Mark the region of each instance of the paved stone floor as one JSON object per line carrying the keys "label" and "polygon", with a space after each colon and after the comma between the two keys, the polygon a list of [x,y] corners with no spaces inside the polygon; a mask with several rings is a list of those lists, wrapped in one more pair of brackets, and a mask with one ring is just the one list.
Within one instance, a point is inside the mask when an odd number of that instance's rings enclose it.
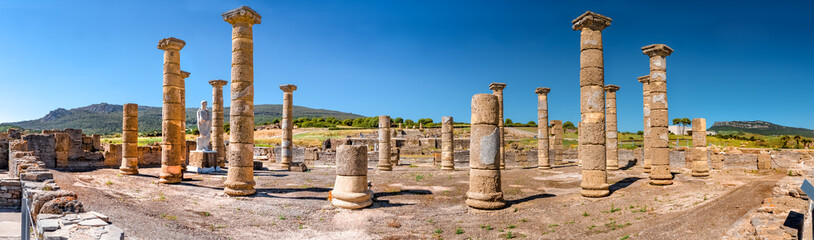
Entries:
{"label": "paved stone floor", "polygon": [[0,210],[0,240],[20,239],[20,235],[21,213],[17,210]]}

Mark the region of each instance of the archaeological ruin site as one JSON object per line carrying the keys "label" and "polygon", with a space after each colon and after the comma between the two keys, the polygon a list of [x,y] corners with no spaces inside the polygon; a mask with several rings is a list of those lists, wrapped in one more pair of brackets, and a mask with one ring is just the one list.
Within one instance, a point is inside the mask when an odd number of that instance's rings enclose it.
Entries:
{"label": "archaeological ruin site", "polygon": [[[164,74],[162,79],[140,79],[148,91],[160,92],[163,98],[112,105],[116,132],[102,132],[84,128],[42,129],[9,126],[0,133],[0,199],[1,217],[0,239],[812,239],[811,203],[803,181],[814,179],[814,150],[810,150],[807,138],[782,140],[782,148],[760,140],[724,141],[704,111],[695,111],[678,133],[672,131],[676,116],[666,96],[696,94],[668,88],[667,59],[687,58],[678,45],[675,50],[663,42],[649,42],[636,49],[610,49],[618,42],[639,40],[613,33],[612,17],[588,10],[574,19],[559,19],[557,25],[572,29],[570,53],[580,61],[571,63],[579,79],[553,79],[538,75],[529,89],[509,78],[467,88],[444,89],[449,95],[410,93],[412,97],[431,98],[435,101],[466,101],[470,108],[425,107],[449,113],[418,122],[402,119],[400,111],[383,107],[369,110],[377,114],[361,118],[306,117],[294,99],[319,98],[330,105],[334,98],[376,102],[361,93],[338,91],[333,96],[314,94],[311,86],[288,81],[286,76],[255,79],[255,70],[268,68],[269,62],[255,62],[255,50],[276,44],[256,35],[268,29],[259,25],[286,25],[284,21],[267,21],[261,16],[283,10],[241,6],[224,12],[216,41],[231,41],[230,78],[200,76],[182,60],[209,46],[172,35],[138,47],[164,68],[137,70]],[[604,58],[620,51],[635,51],[638,57],[630,62],[639,72],[624,71],[628,79],[605,79],[613,64]],[[260,96],[283,100],[273,123],[260,121]],[[536,105],[536,119],[527,124],[511,122],[519,104]],[[563,100],[567,93],[578,99],[579,114],[565,117],[558,106],[577,106],[577,101]],[[519,94],[538,101],[518,102],[511,95]],[[254,88],[261,81],[280,88]],[[663,35],[671,29],[645,29]],[[161,125],[159,130],[147,130],[153,121]],[[567,82],[566,87],[554,87],[553,81]],[[141,94],[136,90],[119,93],[134,96]],[[192,99],[198,92],[212,98]],[[621,114],[636,114],[633,122]],[[147,105],[160,100],[159,109]]]}

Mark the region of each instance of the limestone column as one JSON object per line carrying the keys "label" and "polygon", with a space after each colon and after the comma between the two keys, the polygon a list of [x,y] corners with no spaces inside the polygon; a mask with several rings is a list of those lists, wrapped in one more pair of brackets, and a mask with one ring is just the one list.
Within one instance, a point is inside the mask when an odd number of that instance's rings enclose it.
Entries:
{"label": "limestone column", "polygon": [[579,151],[579,157],[582,164],[582,195],[586,197],[603,197],[609,194],[606,169],[605,120],[604,77],[604,67],[601,31],[612,23],[610,18],[588,11],[572,21],[574,30],[581,30],[580,51],[580,91],[581,121],[578,133]]}
{"label": "limestone column", "polygon": [[550,130],[551,134],[550,141],[550,148],[553,150],[554,154],[553,158],[554,160],[552,165],[559,164],[563,164],[563,153],[564,147],[563,143],[564,133],[563,125],[561,120],[551,120],[550,123],[551,125]]}
{"label": "limestone column", "polygon": [[467,197],[466,204],[471,207],[481,209],[498,209],[504,207],[506,203],[503,198],[499,158],[500,148],[499,111],[499,101],[498,97],[492,94],[477,94],[472,97],[471,110],[470,165],[470,186],[466,195]]}
{"label": "limestone column", "polygon": [[617,116],[616,97],[616,93],[620,88],[616,85],[605,85],[606,97],[606,107],[605,111],[606,115],[606,158],[607,170],[619,170],[618,155],[618,145]]}
{"label": "limestone column", "polygon": [[122,141],[122,157],[120,169],[120,173],[124,175],[133,175],[139,173],[138,168],[138,104],[128,103],[123,106],[123,123],[122,130],[123,128]]}
{"label": "limestone column", "polygon": [[709,177],[710,166],[708,156],[708,150],[706,140],[706,120],[703,118],[696,118],[692,120],[692,137],[693,147],[691,155],[692,165],[692,177]]}
{"label": "limestone column", "polygon": [[367,146],[359,145],[342,145],[337,147],[336,158],[337,174],[335,184],[333,189],[329,194],[331,204],[337,207],[349,209],[357,209],[366,207],[371,205],[373,193],[368,187],[367,174]]}
{"label": "limestone column", "polygon": [[181,103],[183,110],[183,117],[182,126],[183,126],[181,134],[184,138],[184,150],[185,156],[184,160],[182,164],[182,179],[183,175],[185,168],[186,170],[186,165],[189,160],[189,149],[187,149],[186,138],[186,112],[185,83],[185,79],[189,77],[190,73],[182,70],[180,73],[181,77]]}
{"label": "limestone column", "polygon": [[184,134],[185,130],[184,121],[185,117],[184,108],[182,104],[183,80],[180,69],[180,50],[185,46],[185,42],[179,39],[173,38],[168,38],[159,40],[158,49],[164,50],[163,93],[162,136],[161,169],[159,175],[159,183],[177,183],[181,181],[182,173],[185,156],[185,141]]}
{"label": "limestone column", "polygon": [[651,101],[649,85],[650,79],[649,75],[636,78],[641,82],[643,87],[643,144],[642,148],[643,154],[643,170],[646,174],[651,172],[651,161],[652,157],[651,142],[649,138],[651,128],[650,117],[650,105]]}
{"label": "limestone column", "polygon": [[392,165],[390,161],[390,117],[383,115],[379,117],[379,124],[378,151],[378,164],[377,168],[381,171],[392,171]]}
{"label": "limestone column", "polygon": [[293,91],[297,90],[297,85],[288,84],[286,85],[279,85],[280,89],[284,92],[283,105],[282,122],[281,126],[282,130],[281,151],[281,162],[280,167],[284,170],[289,170],[292,163],[293,153],[292,148],[293,150]]}
{"label": "limestone column", "polygon": [[537,148],[538,154],[538,170],[544,170],[551,169],[551,162],[549,156],[549,139],[548,116],[548,108],[547,95],[550,91],[550,88],[546,88],[540,87],[535,90],[535,92],[538,96],[538,139]]}
{"label": "limestone column", "polygon": [[442,117],[442,127],[441,132],[442,136],[441,159],[441,169],[444,170],[450,170],[450,171],[455,169],[454,158],[453,122],[453,118],[449,116],[445,117]]}
{"label": "limestone column", "polygon": [[498,83],[494,82],[490,84],[490,90],[493,90],[493,94],[498,97],[499,109],[499,123],[498,123],[500,139],[500,151],[499,155],[500,169],[505,169],[505,150],[504,146],[505,142],[504,131],[504,127],[503,104],[503,89],[505,89],[506,85],[505,83]]}
{"label": "limestone column", "polygon": [[225,167],[225,156],[226,152],[223,135],[224,134],[223,125],[224,118],[223,101],[223,88],[228,82],[224,80],[212,80],[208,82],[213,86],[212,94],[212,128],[212,150],[217,152],[217,167]]}
{"label": "limestone column", "polygon": [[651,142],[651,163],[650,184],[657,185],[669,185],[673,183],[670,168],[668,141],[668,124],[669,126],[666,84],[666,59],[674,50],[663,44],[654,44],[643,47],[642,48],[644,54],[650,57],[650,81],[649,83],[651,99],[650,112],[650,120],[651,126],[649,138]]}
{"label": "limestone column", "polygon": [[232,43],[231,86],[229,165],[224,191],[227,194],[232,196],[251,195],[255,193],[255,184],[253,172],[254,163],[253,159],[254,137],[254,84],[252,25],[261,23],[261,16],[245,5],[222,14],[224,20],[232,25]]}

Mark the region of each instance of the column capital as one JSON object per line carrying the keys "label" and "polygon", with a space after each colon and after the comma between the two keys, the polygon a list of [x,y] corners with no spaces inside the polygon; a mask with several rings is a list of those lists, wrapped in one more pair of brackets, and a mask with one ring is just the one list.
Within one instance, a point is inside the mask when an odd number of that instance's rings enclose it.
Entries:
{"label": "column capital", "polygon": [[242,6],[235,9],[230,10],[222,14],[224,21],[228,22],[231,24],[240,23],[257,24],[261,24],[261,16],[256,12],[252,9],[247,6]]}
{"label": "column capital", "polygon": [[575,30],[581,30],[587,28],[600,31],[607,27],[611,24],[611,18],[589,11],[586,11],[585,13],[577,17],[576,19],[572,20],[572,24],[573,24],[572,28]]}
{"label": "column capital", "polygon": [[190,73],[186,71],[181,70],[180,73],[181,77],[185,79],[189,77],[190,75]]}
{"label": "column capital", "polygon": [[670,55],[673,51],[673,49],[668,46],[664,44],[651,44],[653,45],[648,45],[641,48],[644,54],[650,57],[658,56],[665,57]]}
{"label": "column capital", "polygon": [[535,89],[535,93],[539,95],[542,94],[548,94],[550,92],[550,88],[540,87],[539,87]]}
{"label": "column capital", "polygon": [[284,85],[280,85],[279,87],[282,91],[287,92],[292,92],[296,90],[297,90],[297,86],[292,84],[288,84]]}
{"label": "column capital", "polygon": [[157,48],[163,50],[181,50],[185,45],[185,41],[176,38],[170,37],[169,38],[161,39],[158,44]]}
{"label": "column capital", "polygon": [[218,79],[217,80],[213,80],[209,81],[209,84],[215,87],[220,87],[226,85],[228,82],[224,80]]}
{"label": "column capital", "polygon": [[505,88],[507,84],[506,83],[502,83],[494,82],[489,85],[490,90],[501,91]]}
{"label": "column capital", "polygon": [[650,76],[648,75],[644,75],[646,76],[641,76],[636,79],[641,83],[646,84],[644,83],[649,83],[650,79]]}
{"label": "column capital", "polygon": [[619,86],[611,84],[604,86],[604,90],[608,92],[615,92],[619,90],[620,88]]}

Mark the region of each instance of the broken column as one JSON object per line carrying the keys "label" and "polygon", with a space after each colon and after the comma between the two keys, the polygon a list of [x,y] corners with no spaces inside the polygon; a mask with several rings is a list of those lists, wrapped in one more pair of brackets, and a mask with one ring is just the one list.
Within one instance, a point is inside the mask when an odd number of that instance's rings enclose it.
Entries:
{"label": "broken column", "polygon": [[643,47],[642,48],[644,54],[650,57],[650,81],[649,83],[651,100],[650,109],[650,119],[651,127],[648,140],[651,140],[651,163],[650,184],[657,185],[669,185],[673,183],[670,168],[668,141],[669,141],[668,128],[669,123],[668,114],[666,83],[666,61],[665,57],[670,55],[674,50],[663,44],[654,44]]}
{"label": "broken column", "polygon": [[692,163],[692,177],[709,177],[710,166],[708,156],[708,150],[706,140],[706,120],[703,118],[696,118],[692,120],[692,137],[693,147],[690,152]]}
{"label": "broken column", "polygon": [[538,96],[538,136],[537,140],[538,163],[538,170],[544,170],[551,169],[551,162],[549,156],[549,139],[548,116],[548,108],[547,95],[550,91],[550,88],[546,88],[540,87],[535,90],[535,92]]}
{"label": "broken column", "polygon": [[602,15],[588,11],[572,21],[574,30],[581,30],[580,51],[580,91],[581,121],[578,133],[578,143],[579,158],[582,165],[582,195],[586,197],[603,197],[609,195],[606,167],[605,122],[604,76],[603,49],[601,31],[611,24],[611,19]]}
{"label": "broken column", "polygon": [[499,111],[499,123],[498,123],[500,139],[500,144],[499,161],[500,169],[505,169],[505,150],[504,145],[505,141],[504,132],[504,127],[503,104],[503,91],[507,85],[504,83],[498,83],[494,82],[490,84],[490,90],[493,90],[493,94],[498,97]]}
{"label": "broken column", "polygon": [[228,82],[224,80],[212,80],[208,82],[213,86],[212,119],[212,151],[217,152],[217,167],[225,167],[225,158],[226,150],[223,136],[224,132],[223,125],[224,118],[223,101],[223,88]]}
{"label": "broken column", "polygon": [[331,204],[337,207],[349,209],[357,209],[366,207],[372,204],[371,198],[373,193],[369,188],[367,177],[367,146],[361,145],[342,145],[337,147],[336,158],[337,174],[335,184],[333,189],[329,194]]}
{"label": "broken column", "polygon": [[606,103],[606,107],[605,111],[606,115],[606,158],[607,170],[619,170],[618,153],[618,143],[617,118],[616,97],[616,93],[620,88],[616,85],[605,85],[606,97],[605,96]]}
{"label": "broken column", "polygon": [[650,79],[649,75],[636,78],[641,82],[643,87],[643,142],[642,147],[643,157],[643,170],[646,174],[651,172],[651,157],[652,159],[651,141],[648,139],[650,135],[651,126],[650,119],[650,106],[651,100],[649,83]]}
{"label": "broken column", "polygon": [[185,111],[182,103],[183,81],[180,68],[180,50],[185,46],[185,42],[179,39],[173,38],[166,38],[159,41],[158,48],[164,50],[163,96],[162,133],[162,141],[161,168],[159,176],[159,183],[177,183],[181,181],[182,175],[182,167],[185,157],[185,146],[186,142],[184,137],[185,129],[184,123],[185,119]]}
{"label": "broken column", "polygon": [[222,13],[223,19],[232,25],[232,41],[231,90],[230,125],[229,166],[224,191],[227,194],[232,196],[251,195],[256,192],[254,188],[255,183],[253,174],[254,166],[253,156],[254,142],[254,84],[252,25],[261,23],[261,16],[250,8],[245,6]]}
{"label": "broken column", "polygon": [[442,117],[442,127],[441,132],[442,136],[441,159],[441,170],[455,170],[454,157],[454,152],[453,129],[453,118],[449,116],[446,117]]}
{"label": "broken column", "polygon": [[481,209],[497,209],[506,206],[501,187],[501,178],[499,158],[500,149],[499,110],[499,100],[497,96],[490,94],[477,94],[472,97],[471,110],[470,165],[470,187],[466,195],[467,197],[466,204],[471,207]]}
{"label": "broken column", "polygon": [[286,85],[279,85],[280,89],[284,92],[283,105],[282,122],[281,127],[282,131],[281,150],[281,161],[280,168],[284,170],[289,170],[292,163],[293,155],[292,148],[293,150],[293,91],[297,90],[297,85],[288,84]]}
{"label": "broken column", "polygon": [[390,117],[383,115],[379,117],[379,121],[378,125],[379,129],[378,146],[378,164],[377,169],[381,171],[392,171],[392,165],[390,161]]}
{"label": "broken column", "polygon": [[761,150],[758,156],[757,161],[757,169],[760,171],[764,171],[771,170],[771,164],[772,158],[769,150]]}
{"label": "broken column", "polygon": [[550,149],[553,150],[553,158],[551,156],[550,159],[553,159],[552,164],[552,165],[563,164],[563,158],[564,144],[563,146],[564,132],[563,125],[561,120],[551,120],[550,123],[551,127],[550,128],[550,139],[549,137],[550,145]]}
{"label": "broken column", "polygon": [[123,123],[122,130],[123,128],[122,141],[122,156],[120,169],[120,173],[124,175],[131,175],[138,174],[138,158],[139,154],[138,145],[138,104],[128,103],[123,106]]}

